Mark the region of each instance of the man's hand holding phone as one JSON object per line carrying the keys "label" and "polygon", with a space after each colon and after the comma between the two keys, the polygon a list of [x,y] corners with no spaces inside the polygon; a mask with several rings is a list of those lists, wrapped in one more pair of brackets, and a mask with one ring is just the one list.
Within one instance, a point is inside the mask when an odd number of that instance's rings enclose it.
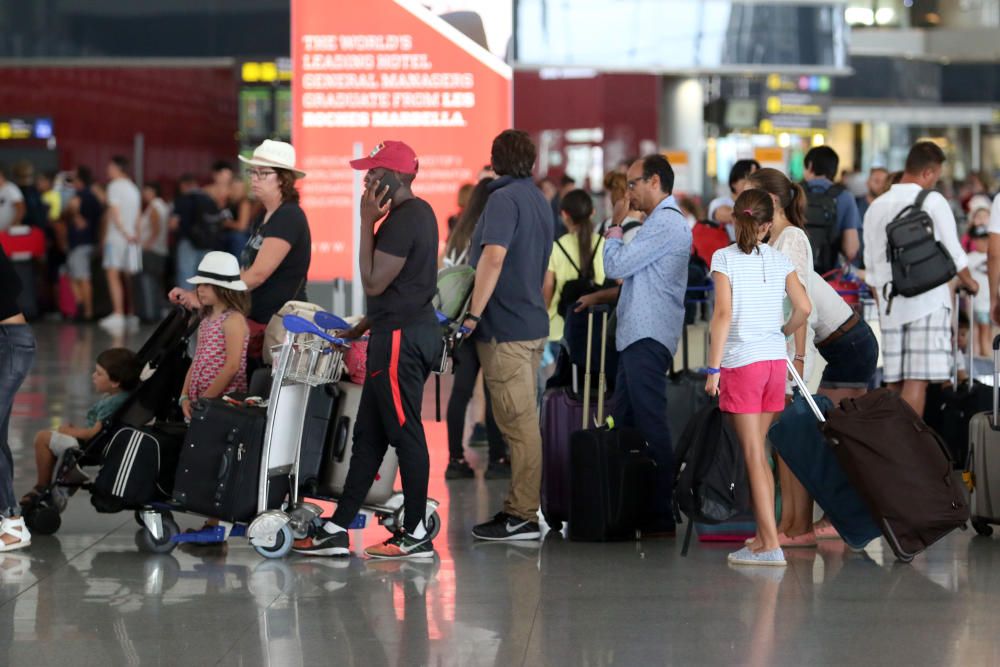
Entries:
{"label": "man's hand holding phone", "polygon": [[391,198],[400,185],[399,181],[392,172],[387,172],[378,180],[370,181],[363,195],[361,205],[361,220],[363,225],[372,226],[389,212],[392,202]]}

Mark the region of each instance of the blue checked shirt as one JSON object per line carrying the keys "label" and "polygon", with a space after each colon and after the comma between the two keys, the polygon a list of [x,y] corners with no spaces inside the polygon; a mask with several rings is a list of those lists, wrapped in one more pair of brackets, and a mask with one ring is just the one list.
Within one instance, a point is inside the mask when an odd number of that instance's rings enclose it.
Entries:
{"label": "blue checked shirt", "polygon": [[687,221],[680,212],[673,196],[667,196],[648,217],[633,240],[627,244],[616,238],[607,238],[604,251],[604,265],[607,278],[623,280],[617,311],[616,347],[620,352],[633,343],[646,338],[654,339],[666,347],[673,356],[676,352],[684,321],[684,308],[692,235]]}

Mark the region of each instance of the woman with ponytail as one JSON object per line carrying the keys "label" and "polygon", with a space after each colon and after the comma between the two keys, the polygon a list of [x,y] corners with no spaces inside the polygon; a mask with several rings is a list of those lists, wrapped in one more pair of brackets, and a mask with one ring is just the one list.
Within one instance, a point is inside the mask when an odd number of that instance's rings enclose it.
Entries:
{"label": "woman with ponytail", "polygon": [[605,283],[603,256],[603,237],[595,233],[592,219],[594,208],[590,195],[581,188],[565,194],[560,203],[561,216],[568,233],[556,240],[550,259],[543,286],[543,294],[548,308],[550,323],[549,342],[556,345],[563,337],[566,311],[575,305],[582,296],[593,292]]}
{"label": "woman with ponytail", "polygon": [[[774,481],[765,450],[765,438],[773,419],[785,407],[786,350],[785,337],[805,325],[811,310],[809,299],[792,263],[786,256],[762,241],[773,229],[776,210],[768,193],[751,189],[743,192],[734,203],[736,243],[714,252],[711,267],[715,290],[715,307],[711,324],[711,340],[705,389],[710,396],[719,396],[719,408],[730,416],[746,462],[758,534],[745,547],[729,555],[728,559],[732,564],[782,566],[786,564],[774,516]],[[791,316],[785,322],[784,305],[786,295],[791,304]]]}
{"label": "woman with ponytail", "polygon": [[[749,176],[750,187],[768,192],[774,206],[774,219],[768,242],[770,246],[787,256],[794,266],[798,278],[812,301],[813,253],[805,228],[806,197],[802,187],[792,182],[782,172],[766,167]],[[778,470],[782,496],[782,511],[778,529],[780,541],[784,547],[815,547],[816,541],[812,519],[812,498],[784,462],[778,458]],[[814,328],[804,322],[793,334],[787,345],[787,351],[801,377],[808,382],[812,374],[816,352],[814,345]],[[786,382],[786,397],[792,395],[792,383]]]}

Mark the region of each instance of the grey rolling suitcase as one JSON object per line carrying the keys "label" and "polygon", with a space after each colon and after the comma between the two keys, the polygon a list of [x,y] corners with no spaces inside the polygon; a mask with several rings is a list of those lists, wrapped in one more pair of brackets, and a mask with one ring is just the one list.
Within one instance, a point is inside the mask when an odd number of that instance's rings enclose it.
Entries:
{"label": "grey rolling suitcase", "polygon": [[[352,455],[354,426],[363,389],[362,385],[345,382],[339,382],[337,386],[339,394],[330,431],[330,435],[321,469],[319,488],[320,493],[327,494],[338,497],[343,493]],[[398,461],[395,447],[389,446],[375,480],[365,500],[367,504],[382,504],[392,496],[398,467]]]}
{"label": "grey rolling suitcase", "polygon": [[993,531],[992,525],[1000,524],[1000,414],[1000,396],[998,387],[1000,354],[1000,335],[993,340],[994,372],[992,413],[984,412],[974,415],[970,421],[968,433],[969,443],[968,468],[965,475],[966,483],[971,486],[971,524],[978,534],[986,536],[991,535]]}

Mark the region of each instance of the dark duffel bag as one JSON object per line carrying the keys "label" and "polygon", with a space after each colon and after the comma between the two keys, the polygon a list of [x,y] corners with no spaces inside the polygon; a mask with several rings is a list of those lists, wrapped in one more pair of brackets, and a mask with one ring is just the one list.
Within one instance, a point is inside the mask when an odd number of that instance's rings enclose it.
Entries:
{"label": "dark duffel bag", "polygon": [[[262,408],[232,405],[220,399],[210,399],[195,402],[192,417],[177,469],[173,496],[186,510],[228,522],[246,522],[256,514],[263,443],[266,423],[266,410]],[[274,506],[288,493],[288,476],[275,477],[275,483],[270,485],[269,507]]]}
{"label": "dark duffel bag", "polygon": [[899,560],[908,562],[929,546],[969,520],[970,510],[961,474],[954,470],[948,447],[941,437],[920,418],[898,393],[882,388],[855,399],[844,399],[839,406],[830,410],[823,430],[848,478],[867,504],[888,543]]}
{"label": "dark duffel bag", "polygon": [[123,427],[115,433],[103,450],[103,463],[91,491],[91,502],[99,512],[112,513],[139,507],[155,500],[170,498],[174,481],[174,473],[186,429],[183,424],[166,424],[140,428]]}

